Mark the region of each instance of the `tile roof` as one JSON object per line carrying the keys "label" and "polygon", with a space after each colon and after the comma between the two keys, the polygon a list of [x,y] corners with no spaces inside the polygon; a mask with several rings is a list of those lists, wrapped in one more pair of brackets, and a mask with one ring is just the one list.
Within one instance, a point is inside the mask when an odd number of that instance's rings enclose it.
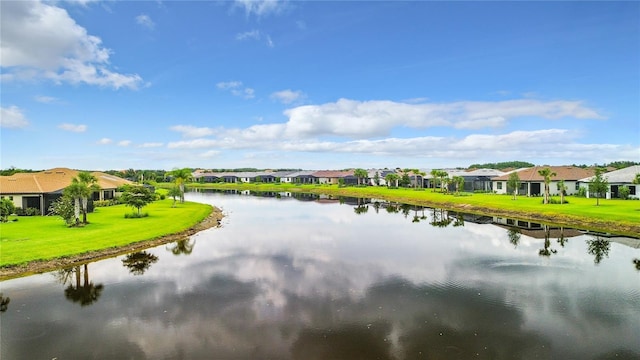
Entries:
{"label": "tile roof", "polygon": [[[609,183],[631,183],[635,178],[636,174],[640,174],[640,165],[630,166],[625,168],[613,171],[608,172],[603,175]],[[593,176],[586,178],[580,180],[584,182],[588,182],[592,180]]]}
{"label": "tile roof", "polygon": [[[5,194],[30,194],[51,193],[60,191],[69,185],[74,177],[78,175],[80,171],[66,168],[56,168],[34,173],[17,173],[11,176],[0,176],[0,193]],[[114,189],[122,185],[131,183],[130,181],[101,172],[91,172],[98,180],[98,185],[103,189]]]}
{"label": "tile roof", "polygon": [[[596,170],[592,169],[587,169],[571,166],[534,166],[536,167],[527,168],[517,171],[520,181],[530,182],[533,181],[540,182],[544,181],[544,177],[539,174],[539,171],[549,167],[552,173],[556,173],[557,174],[550,179],[553,181],[565,180],[566,181],[576,181],[594,175]],[[491,179],[495,181],[504,181],[509,179],[510,173],[497,177]]]}

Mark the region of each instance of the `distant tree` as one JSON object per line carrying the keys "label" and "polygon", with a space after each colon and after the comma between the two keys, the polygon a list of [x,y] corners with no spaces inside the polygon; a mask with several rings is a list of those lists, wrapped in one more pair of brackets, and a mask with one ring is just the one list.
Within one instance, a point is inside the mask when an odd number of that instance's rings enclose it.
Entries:
{"label": "distant tree", "polygon": [[140,215],[140,209],[153,201],[155,197],[153,193],[149,189],[144,186],[129,186],[127,190],[120,196],[120,201],[127,205],[137,209],[137,214]]}
{"label": "distant tree", "polygon": [[439,170],[437,169],[432,169],[430,172],[431,178],[432,176],[431,186],[434,190],[432,191],[436,191],[435,190],[437,184],[437,181],[436,181],[439,176]]}
{"label": "distant tree", "polygon": [[565,180],[559,180],[557,185],[560,196],[560,204],[563,204],[564,202],[564,196],[567,189],[567,187],[564,181]]}
{"label": "distant tree", "polygon": [[463,188],[464,184],[464,178],[461,176],[454,176],[451,180],[455,186],[456,192],[456,194],[459,194],[460,190],[460,188]]}
{"label": "distant tree", "polygon": [[528,162],[520,161],[510,161],[508,162],[489,163],[479,164],[473,164],[468,167],[471,168],[489,168],[494,169],[501,170],[509,168],[526,168],[536,166],[533,164]]}
{"label": "distant tree", "polygon": [[374,182],[375,187],[380,185],[380,176],[378,171],[376,171],[373,178]]}
{"label": "distant tree", "polygon": [[398,186],[399,176],[395,173],[389,173],[385,176],[385,180],[386,182],[388,187],[390,187],[394,182],[396,189]]}
{"label": "distant tree", "polygon": [[635,177],[632,182],[634,184],[640,184],[640,173],[639,173],[635,175]]}
{"label": "distant tree", "polygon": [[172,208],[173,207],[175,207],[177,199],[181,197],[182,193],[179,187],[178,186],[174,186],[169,189],[167,194],[168,196],[173,198]]}
{"label": "distant tree", "polygon": [[603,168],[596,168],[595,173],[591,180],[588,184],[589,190],[591,194],[595,194],[596,198],[596,205],[599,206],[599,198],[604,194],[605,194],[608,189],[608,182],[607,178],[603,175],[606,169]]}
{"label": "distant tree", "polygon": [[516,200],[517,195],[519,187],[520,187],[520,180],[518,172],[514,171],[509,176],[507,183],[507,188],[512,192],[513,196],[513,200]]}
{"label": "distant tree", "polygon": [[358,185],[361,185],[361,179],[366,179],[368,176],[368,174],[366,170],[359,168],[358,168],[354,170],[354,175],[357,179]]}
{"label": "distant tree", "polygon": [[174,181],[179,187],[181,193],[180,198],[180,202],[184,204],[185,183],[192,179],[192,173],[190,169],[186,168],[180,169],[175,169],[170,173],[173,177]]}
{"label": "distant tree", "polygon": [[538,172],[544,179],[545,188],[544,189],[544,204],[548,204],[549,202],[549,185],[551,181],[551,177],[555,177],[557,175],[556,173],[551,171],[550,168],[545,168],[543,169],[538,171]]}
{"label": "distant tree", "polygon": [[0,201],[0,218],[2,222],[7,222],[8,220],[8,216],[9,216],[15,212],[15,206],[13,202],[8,198],[2,198]]}
{"label": "distant tree", "polygon": [[[413,171],[415,179],[415,187],[418,187],[419,184],[421,189],[423,186],[423,177],[427,174],[419,169],[414,169]],[[420,181],[417,179],[420,178]]]}

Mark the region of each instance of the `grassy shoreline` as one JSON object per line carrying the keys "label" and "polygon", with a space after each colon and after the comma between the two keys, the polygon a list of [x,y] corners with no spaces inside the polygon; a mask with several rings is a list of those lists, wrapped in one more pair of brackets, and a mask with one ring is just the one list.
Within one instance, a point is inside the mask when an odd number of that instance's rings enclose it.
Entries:
{"label": "grassy shoreline", "polygon": [[[230,189],[243,190],[289,192],[298,192],[379,199],[422,206],[435,207],[464,212],[514,218],[597,231],[640,237],[640,200],[600,199],[600,205],[596,207],[596,200],[571,196],[564,197],[570,203],[560,204],[542,204],[542,197],[519,197],[514,201],[510,195],[484,194],[443,194],[432,189],[413,189],[409,188],[391,189],[384,187],[340,187],[333,185],[257,184],[253,183],[233,184],[222,183],[210,184],[189,184],[189,188],[197,188],[226,190]],[[159,187],[166,186],[160,182]],[[558,195],[554,199],[559,200]]]}
{"label": "grassy shoreline", "polygon": [[67,228],[61,218],[51,216],[19,217],[17,221],[0,224],[0,279],[37,272],[80,261],[87,261],[124,251],[126,249],[139,249],[178,240],[205,228],[217,225],[222,215],[220,211],[207,204],[187,202],[172,207],[172,200],[167,199],[154,202],[145,207],[144,211],[149,213],[148,217],[136,219],[125,219],[123,214],[131,212],[131,208],[120,205],[96,208],[96,212],[88,214],[89,225],[77,228]]}

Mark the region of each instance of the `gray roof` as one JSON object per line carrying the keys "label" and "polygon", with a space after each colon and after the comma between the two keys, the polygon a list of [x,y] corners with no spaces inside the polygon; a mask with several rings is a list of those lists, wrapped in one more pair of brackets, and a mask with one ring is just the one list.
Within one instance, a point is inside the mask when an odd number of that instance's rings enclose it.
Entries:
{"label": "gray roof", "polygon": [[[640,165],[635,165],[629,167],[613,171],[603,174],[609,183],[632,183],[635,178],[636,174],[640,174]],[[578,180],[581,182],[588,182],[592,181],[594,177],[585,178]]]}

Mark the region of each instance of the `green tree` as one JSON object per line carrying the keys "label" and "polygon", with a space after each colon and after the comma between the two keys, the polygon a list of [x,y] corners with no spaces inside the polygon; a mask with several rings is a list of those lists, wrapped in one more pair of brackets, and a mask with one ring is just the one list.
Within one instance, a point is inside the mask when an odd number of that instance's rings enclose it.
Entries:
{"label": "green tree", "polygon": [[11,200],[7,198],[2,198],[0,201],[0,218],[2,222],[7,222],[8,220],[8,216],[9,216],[15,212],[15,206]]}
{"label": "green tree", "polygon": [[88,199],[92,196],[93,192],[100,191],[99,185],[97,184],[98,180],[96,177],[88,172],[80,172],[77,177],[79,183],[82,191],[82,195],[81,197],[82,203],[82,207],[81,209],[83,217],[83,223],[87,224]]}
{"label": "green tree", "polygon": [[180,198],[180,202],[184,204],[185,183],[192,179],[192,173],[190,169],[186,168],[180,169],[175,169],[170,173],[173,177],[175,183],[179,188],[181,193]]}
{"label": "green tree", "polygon": [[376,171],[373,178],[374,182],[375,185],[378,186],[380,185],[380,175],[378,171]]}
{"label": "green tree", "polygon": [[394,173],[389,173],[385,176],[385,180],[387,184],[387,187],[390,187],[394,182],[396,188],[398,187],[399,175]]}
{"label": "green tree", "polygon": [[441,189],[441,192],[445,193],[445,188],[448,184],[448,174],[446,171],[440,170],[439,170],[437,174],[438,174],[439,181]]}
{"label": "green tree", "polygon": [[173,207],[175,207],[177,199],[181,197],[182,193],[179,187],[177,186],[172,186],[168,191],[167,195],[173,198],[172,208]]}
{"label": "green tree", "polygon": [[358,183],[358,185],[361,185],[361,179],[366,179],[368,175],[367,171],[363,169],[359,168],[358,168],[354,170],[354,175],[357,179]]}
{"label": "green tree", "polygon": [[639,173],[635,175],[635,177],[632,182],[634,184],[640,184],[640,173]]}
{"label": "green tree", "polygon": [[123,203],[127,205],[137,209],[137,214],[140,215],[140,209],[154,200],[155,198],[154,194],[150,190],[144,186],[129,186],[120,198]]}
{"label": "green tree", "polygon": [[439,176],[439,170],[437,169],[432,169],[430,172],[430,174],[432,178],[431,186],[433,190],[434,192],[437,184],[437,180]]}
{"label": "green tree", "polygon": [[85,193],[85,189],[82,185],[77,178],[73,178],[72,183],[63,190],[63,195],[73,199],[74,209],[74,221],[77,226],[80,222],[79,218],[80,216],[81,205],[80,207],[80,202],[82,198]]}
{"label": "green tree", "polygon": [[626,200],[628,199],[630,194],[630,190],[628,186],[620,186],[618,189],[618,197],[622,199]]}
{"label": "green tree", "polygon": [[564,180],[560,180],[557,185],[560,196],[560,203],[563,204],[564,202],[564,198],[567,188],[566,184],[565,184]]}
{"label": "green tree", "polygon": [[72,226],[75,221],[75,214],[73,200],[70,196],[64,195],[59,198],[51,204],[50,208],[48,209],[51,214],[56,215],[62,217],[65,222],[68,226]]}
{"label": "green tree", "polygon": [[591,180],[588,184],[589,191],[591,194],[595,194],[596,198],[596,205],[599,206],[599,198],[604,194],[605,194],[608,189],[608,179],[603,175],[606,169],[602,168],[596,168],[595,173]]}
{"label": "green tree", "polygon": [[512,192],[513,196],[513,200],[516,200],[518,192],[518,190],[520,186],[520,180],[518,172],[515,171],[510,174],[507,182],[507,186],[508,190]]}
{"label": "green tree", "polygon": [[549,185],[551,181],[551,178],[556,176],[557,175],[554,171],[553,173],[549,168],[545,168],[537,172],[543,177],[545,186],[544,189],[544,204],[548,204],[549,202]]}
{"label": "green tree", "polygon": [[454,183],[456,191],[456,194],[459,194],[459,190],[464,186],[464,178],[461,176],[455,176],[452,178],[452,182]]}

